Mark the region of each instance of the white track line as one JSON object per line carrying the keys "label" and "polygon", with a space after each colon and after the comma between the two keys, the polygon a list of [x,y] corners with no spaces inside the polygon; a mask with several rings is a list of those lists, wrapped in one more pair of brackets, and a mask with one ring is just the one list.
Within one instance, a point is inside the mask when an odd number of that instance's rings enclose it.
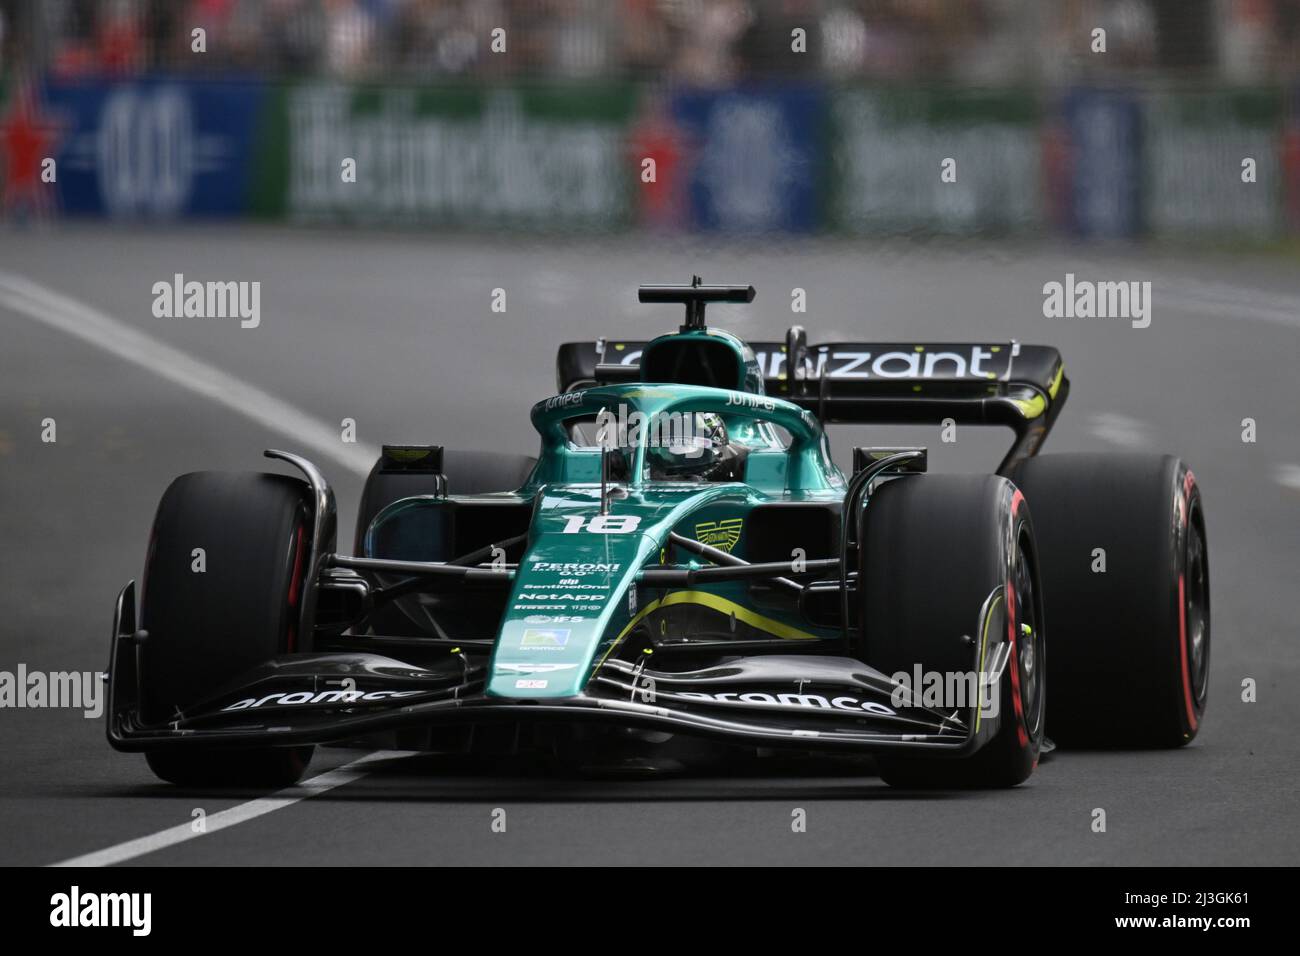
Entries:
{"label": "white track line", "polygon": [[150,835],[127,841],[104,849],[50,864],[54,867],[102,867],[116,864],[228,828],[290,806],[298,802],[353,782],[365,776],[368,770],[363,765],[380,760],[401,758],[412,755],[410,751],[377,751],[268,796],[243,803],[206,817],[203,832],[195,832],[191,820]]}
{"label": "white track line", "polygon": [[[368,445],[342,443],[338,429],[243,380],[160,341],[92,307],[12,273],[0,272],[0,305],[95,346],[190,391],[218,403],[260,425],[291,438],[293,450],[312,451],[357,474],[366,475],[380,451]],[[267,797],[249,801],[207,817],[203,831],[196,832],[191,821],[136,839],[51,865],[93,868],[115,864],[251,820],[364,777],[366,764],[378,760],[406,756],[407,752],[378,751]]]}
{"label": "white track line", "polygon": [[[1157,304],[1222,319],[1244,319],[1300,328],[1300,294],[1268,290],[1217,280],[1203,280],[1187,274],[1172,274],[1157,268],[1147,276],[1154,282],[1153,291]],[[1075,258],[1076,272],[1086,268],[1099,276],[1115,270],[1117,263],[1112,260],[1100,260],[1090,257]]]}
{"label": "white track line", "polygon": [[291,438],[290,450],[313,452],[357,474],[366,475],[379,454],[377,446],[342,443],[339,428],[308,413],[235,376],[156,339],[99,310],[15,274],[0,271],[0,305],[84,341],[203,397],[209,398],[256,423]]}
{"label": "white track line", "polygon": [[1212,283],[1184,278],[1162,280],[1156,290],[1161,305],[1226,319],[1242,318],[1294,327],[1300,327],[1300,300],[1293,296],[1262,292],[1257,289],[1220,283]]}

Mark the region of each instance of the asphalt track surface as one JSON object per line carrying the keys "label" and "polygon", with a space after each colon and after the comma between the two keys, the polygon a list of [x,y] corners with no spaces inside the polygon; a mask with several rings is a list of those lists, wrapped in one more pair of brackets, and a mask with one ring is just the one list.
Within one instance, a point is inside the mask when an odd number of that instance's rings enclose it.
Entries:
{"label": "asphalt track surface", "polygon": [[[110,850],[87,861],[159,865],[270,864],[810,863],[1291,864],[1300,856],[1300,674],[1295,607],[1300,553],[1300,420],[1296,407],[1300,330],[1300,271],[1286,258],[1055,245],[892,242],[719,242],[640,238],[567,241],[222,227],[169,231],[63,227],[0,232],[0,670],[103,671],[112,601],[124,581],[139,576],[154,506],[172,476],[195,469],[263,469],[262,448],[296,449],[319,461],[338,491],[342,529],[351,528],[368,450],[387,440],[533,449],[526,408],[553,391],[553,348],[560,340],[647,336],[679,322],[675,309],[635,304],[638,281],[753,281],[760,293],[754,306],[711,309],[714,322],[748,337],[778,337],[791,320],[790,289],[807,289],[810,338],[1046,341],[1062,348],[1074,392],[1047,450],[1109,450],[1142,444],[1183,455],[1196,471],[1208,510],[1214,617],[1210,704],[1202,732],[1192,746],[1169,752],[1061,752],[1011,792],[923,795],[894,792],[863,768],[799,761],[649,780],[555,774],[527,763],[466,764],[445,758],[320,749],[306,784],[264,802],[265,793],[203,794],[157,783],[140,757],[111,751],[101,721],[60,709],[0,709],[0,864],[47,864]],[[1043,318],[1042,284],[1066,276],[1153,281],[1153,324],[1139,331],[1122,320]],[[242,330],[236,320],[153,318],[151,285],[178,272],[191,279],[261,281],[261,327]],[[932,445],[935,470],[990,469],[1006,438],[963,428],[953,446],[925,430],[903,433]],[[898,438],[892,430],[837,429],[837,448]],[[335,443],[342,418],[355,418],[361,447]],[[492,288],[507,289],[507,313],[490,311]],[[57,443],[40,441],[43,418],[57,420]],[[1257,419],[1258,441],[1241,442],[1244,417]],[[1258,682],[1258,702],[1240,700],[1244,678]],[[188,827],[197,809],[213,824],[200,836]],[[807,832],[791,832],[793,809],[807,811]],[[1106,833],[1092,832],[1093,809],[1106,810]],[[493,809],[506,810],[506,833],[493,832]]]}

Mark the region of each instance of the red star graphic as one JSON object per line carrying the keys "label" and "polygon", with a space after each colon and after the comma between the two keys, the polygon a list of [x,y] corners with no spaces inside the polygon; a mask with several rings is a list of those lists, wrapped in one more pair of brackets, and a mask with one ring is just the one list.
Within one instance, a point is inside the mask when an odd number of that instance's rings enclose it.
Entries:
{"label": "red star graphic", "polygon": [[53,206],[53,184],[42,182],[42,161],[53,156],[63,137],[61,125],[41,113],[30,86],[25,85],[16,89],[11,98],[8,112],[0,122],[0,180],[3,184],[3,208],[6,213],[20,206],[39,211],[48,211]]}

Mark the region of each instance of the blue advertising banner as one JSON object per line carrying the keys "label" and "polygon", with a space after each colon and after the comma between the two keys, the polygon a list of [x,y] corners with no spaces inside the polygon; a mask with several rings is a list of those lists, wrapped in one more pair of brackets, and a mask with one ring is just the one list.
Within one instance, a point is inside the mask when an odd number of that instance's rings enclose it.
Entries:
{"label": "blue advertising banner", "polygon": [[43,108],[61,131],[57,151],[59,195],[63,211],[70,214],[160,220],[184,217],[237,216],[245,211],[264,87],[251,82],[199,82],[160,76],[127,81],[52,84],[45,88]]}
{"label": "blue advertising banner", "polygon": [[1079,236],[1105,238],[1134,236],[1142,226],[1140,212],[1143,171],[1141,159],[1141,110],[1136,97],[1129,92],[1109,90],[1075,89],[1065,96],[1062,109],[1068,144],[1067,154],[1069,194],[1067,225],[1069,231]]}
{"label": "blue advertising banner", "polygon": [[[477,228],[622,229],[637,221],[664,228],[741,233],[1023,233],[1055,227],[1082,238],[1220,236],[1268,238],[1300,229],[1300,109],[1277,89],[1162,92],[1074,88],[1047,108],[1032,91],[891,87],[752,86],[727,89],[682,89],[652,97],[626,83],[585,90],[566,86],[398,86],[296,83],[161,76],[29,83],[0,79],[0,218],[59,214],[149,220],[250,216],[316,222],[464,224]],[[369,174],[352,183],[339,175],[341,159],[350,157]],[[945,156],[954,164],[950,182],[939,175]],[[639,181],[652,158],[658,179]]]}
{"label": "blue advertising banner", "polygon": [[779,231],[809,232],[819,226],[819,187],[824,157],[825,91],[809,88],[743,89],[677,92],[672,98],[671,115],[689,145],[688,192],[691,224],[699,229],[748,232]]}

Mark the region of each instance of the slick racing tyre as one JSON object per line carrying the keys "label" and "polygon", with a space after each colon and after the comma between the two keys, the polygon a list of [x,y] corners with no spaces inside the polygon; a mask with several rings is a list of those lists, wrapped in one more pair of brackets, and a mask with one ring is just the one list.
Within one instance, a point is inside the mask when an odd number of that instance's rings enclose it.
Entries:
{"label": "slick racing tyre", "polygon": [[887,481],[872,494],[865,510],[862,553],[861,659],[886,675],[921,672],[960,676],[994,669],[993,661],[1006,661],[997,685],[997,716],[978,715],[978,703],[964,700],[963,721],[998,719],[995,735],[969,758],[926,757],[907,753],[883,753],[876,759],[881,778],[891,786],[909,788],[999,788],[1016,786],[1028,778],[1037,764],[1045,727],[1045,628],[1033,527],[1025,500],[1007,479],[989,475],[921,475]]}
{"label": "slick racing tyre", "polygon": [[1206,528],[1200,493],[1190,469],[1176,457],[1138,454],[1062,454],[1033,458],[1018,464],[1011,476],[1030,503],[1035,519],[1048,615],[1052,623],[1053,646],[1049,672],[1052,694],[1046,727],[1053,740],[1067,745],[1114,747],[1177,747],[1191,741],[1199,730],[1206,704],[1210,647],[1210,603]]}
{"label": "slick racing tyre", "polygon": [[[516,490],[526,482],[536,463],[533,457],[513,454],[443,449],[442,472],[446,482],[446,493],[453,495],[473,495]],[[359,505],[355,537],[355,554],[363,555],[364,537],[372,520],[387,505],[406,497],[434,494],[439,489],[438,476],[426,473],[382,470],[384,462],[381,458],[373,467],[367,478]]]}
{"label": "slick racing tyre", "polygon": [[[199,472],[179,476],[164,493],[156,514],[144,574],[141,627],[148,633],[142,656],[141,716],[147,723],[162,724],[201,702],[252,667],[299,648],[298,615],[306,584],[312,527],[309,492],[306,483],[286,476],[249,473]],[[147,753],[149,765],[160,778],[182,785],[284,786],[300,778],[312,754],[311,746],[223,751],[168,749]]]}

